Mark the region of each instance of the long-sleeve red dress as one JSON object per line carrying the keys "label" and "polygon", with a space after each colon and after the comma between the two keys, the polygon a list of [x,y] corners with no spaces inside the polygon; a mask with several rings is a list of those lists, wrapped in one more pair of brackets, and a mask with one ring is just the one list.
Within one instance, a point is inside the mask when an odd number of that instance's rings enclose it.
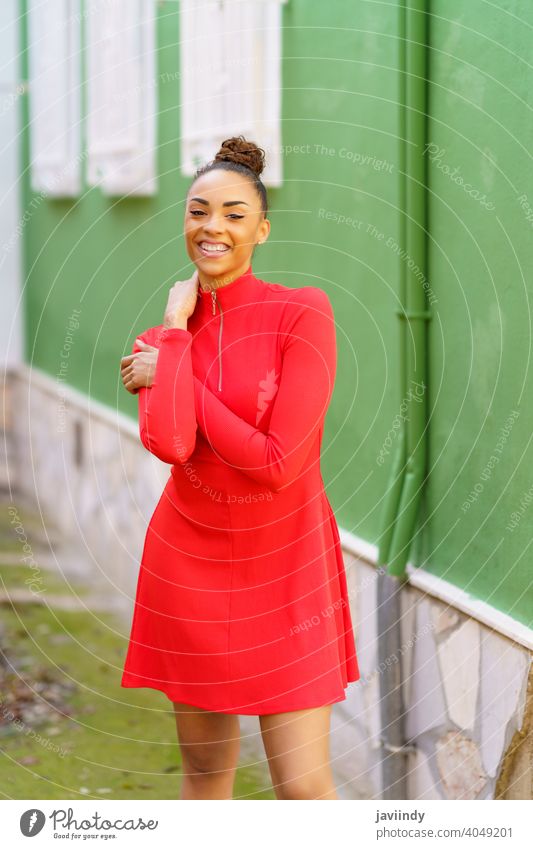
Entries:
{"label": "long-sleeve red dress", "polygon": [[293,288],[257,279],[250,265],[244,274],[212,292],[198,290],[197,305],[186,330],[159,325],[144,332],[140,338],[160,349],[152,386],[138,390],[140,439],[149,451],[171,466],[169,479],[149,523],[141,559],[131,631],[121,687],[150,687],[164,692],[169,699],[218,712],[261,715],[320,706],[344,700],[346,685],[360,678],[338,529],[321,477],[320,454],[324,420],[333,390],[336,370],[336,338],[334,316],[327,294],[316,286]]}

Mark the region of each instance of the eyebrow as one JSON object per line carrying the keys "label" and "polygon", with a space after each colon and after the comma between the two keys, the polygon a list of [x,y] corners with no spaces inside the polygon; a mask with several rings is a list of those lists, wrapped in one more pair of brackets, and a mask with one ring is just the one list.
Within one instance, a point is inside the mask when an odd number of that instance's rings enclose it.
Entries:
{"label": "eyebrow", "polygon": [[[244,201],[240,200],[235,200],[233,201],[229,201],[223,202],[222,206],[226,207],[241,204],[250,205]],[[191,202],[195,201],[205,205],[209,205],[209,201],[203,198],[198,197],[194,197],[190,199],[190,203]]]}

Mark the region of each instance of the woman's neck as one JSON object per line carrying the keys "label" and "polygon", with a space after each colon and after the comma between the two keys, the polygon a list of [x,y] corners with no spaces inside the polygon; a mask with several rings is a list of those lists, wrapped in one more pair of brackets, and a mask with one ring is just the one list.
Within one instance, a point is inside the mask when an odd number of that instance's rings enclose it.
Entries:
{"label": "woman's neck", "polygon": [[209,276],[198,270],[199,282],[200,289],[205,292],[209,292],[229,284],[244,274],[250,266],[250,260],[243,266],[238,269],[229,271],[225,274],[218,276]]}

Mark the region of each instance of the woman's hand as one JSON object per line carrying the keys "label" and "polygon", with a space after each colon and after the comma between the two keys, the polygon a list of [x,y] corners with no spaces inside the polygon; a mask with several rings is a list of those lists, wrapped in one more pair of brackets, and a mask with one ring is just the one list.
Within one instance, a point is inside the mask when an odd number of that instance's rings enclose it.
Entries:
{"label": "woman's hand", "polygon": [[199,281],[198,272],[196,269],[191,278],[184,281],[177,281],[170,290],[163,323],[166,328],[178,328],[187,329],[187,320],[192,314],[196,307]]}
{"label": "woman's hand", "polygon": [[158,357],[159,349],[146,343],[138,338],[136,342],[142,350],[121,358],[121,378],[126,389],[134,395],[140,389],[138,388],[151,386],[155,372]]}

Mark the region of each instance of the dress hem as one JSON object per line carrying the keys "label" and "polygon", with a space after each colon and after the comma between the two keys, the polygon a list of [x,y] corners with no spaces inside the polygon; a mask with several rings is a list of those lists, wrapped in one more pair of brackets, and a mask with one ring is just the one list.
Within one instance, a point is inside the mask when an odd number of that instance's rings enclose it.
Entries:
{"label": "dress hem", "polygon": [[176,701],[196,707],[201,710],[205,710],[217,713],[260,716],[309,709],[317,707],[321,707],[337,703],[346,699],[347,695],[345,691],[349,684],[359,680],[361,676],[360,675],[356,678],[350,679],[342,690],[341,694],[328,701],[318,703],[306,704],[302,704],[297,707],[276,707],[272,709],[265,710],[257,709],[250,710],[240,709],[230,709],[197,704],[189,701],[185,698],[170,696],[163,688],[150,683],[129,683],[122,681],[120,687],[127,688],[153,689],[165,694],[170,701]]}

